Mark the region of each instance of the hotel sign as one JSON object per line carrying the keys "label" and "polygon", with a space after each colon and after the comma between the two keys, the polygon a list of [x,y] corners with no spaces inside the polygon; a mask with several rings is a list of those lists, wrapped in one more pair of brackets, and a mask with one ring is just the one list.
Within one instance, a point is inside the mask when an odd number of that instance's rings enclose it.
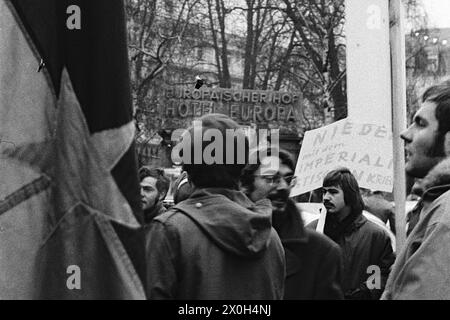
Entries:
{"label": "hotel sign", "polygon": [[164,88],[164,94],[163,113],[166,118],[194,118],[210,113],[222,113],[227,115],[236,121],[242,123],[246,123],[251,122],[260,124],[273,122],[292,123],[300,123],[301,117],[301,94],[275,91],[252,90],[244,89],[239,90],[219,88],[207,88],[197,89],[173,87]]}

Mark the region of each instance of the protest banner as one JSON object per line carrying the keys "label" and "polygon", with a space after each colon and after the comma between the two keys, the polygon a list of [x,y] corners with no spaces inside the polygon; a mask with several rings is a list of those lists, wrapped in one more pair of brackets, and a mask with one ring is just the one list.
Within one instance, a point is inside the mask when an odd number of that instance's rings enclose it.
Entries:
{"label": "protest banner", "polygon": [[392,192],[393,182],[392,134],[385,126],[368,123],[360,123],[348,118],[336,122],[327,126],[306,132],[302,145],[295,172],[297,179],[296,185],[292,188],[291,196],[295,196],[321,187],[324,176],[330,171],[341,166],[349,168],[355,176],[360,186],[368,189]]}

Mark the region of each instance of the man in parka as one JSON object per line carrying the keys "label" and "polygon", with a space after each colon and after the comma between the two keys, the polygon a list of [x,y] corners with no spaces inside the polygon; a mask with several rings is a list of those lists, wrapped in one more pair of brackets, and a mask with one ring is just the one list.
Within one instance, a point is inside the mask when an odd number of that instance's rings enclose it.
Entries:
{"label": "man in parka", "polygon": [[[395,258],[389,235],[384,229],[367,219],[362,213],[364,206],[357,180],[347,168],[339,168],[328,172],[323,181],[323,203],[327,211],[323,232],[340,246],[343,254],[343,290],[346,299],[359,300],[378,300],[383,292],[390,270]],[[307,226],[317,229],[318,219]]]}
{"label": "man in parka", "polygon": [[270,201],[266,199],[254,203],[243,193],[238,190],[238,185],[240,174],[248,159],[248,143],[244,133],[233,119],[221,114],[211,114],[201,117],[183,136],[180,143],[173,152],[182,151],[183,167],[194,190],[188,199],[184,200],[153,220],[146,243],[147,261],[147,294],[149,299],[199,299],[254,300],[281,299],[284,291],[285,265],[284,251],[280,240],[271,224],[271,208]]}
{"label": "man in parka", "polygon": [[422,97],[422,105],[415,115],[412,124],[400,136],[405,142],[407,160],[405,170],[414,178],[424,178],[417,187],[421,196],[418,207],[420,211],[417,223],[409,235],[404,247],[399,254],[391,273],[382,299],[450,299],[450,84],[447,82],[427,89]]}

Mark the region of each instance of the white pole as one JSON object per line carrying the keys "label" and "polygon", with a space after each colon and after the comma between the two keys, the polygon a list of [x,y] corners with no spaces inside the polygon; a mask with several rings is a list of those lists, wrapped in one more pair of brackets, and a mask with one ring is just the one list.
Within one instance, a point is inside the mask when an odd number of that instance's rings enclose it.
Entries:
{"label": "white pole", "polygon": [[403,9],[401,0],[390,0],[390,32],[391,54],[392,76],[392,115],[394,170],[394,191],[396,223],[396,249],[397,253],[403,248],[406,238],[405,204],[406,196],[406,181],[405,170],[404,147],[403,141],[400,137],[400,133],[406,128],[406,78],[405,55],[405,44],[404,21]]}
{"label": "white pole", "polygon": [[391,130],[392,115],[391,110],[391,66],[389,44],[389,6],[387,0],[345,0],[345,14],[346,20],[345,25],[347,66],[347,85],[348,117],[357,120],[362,123],[368,123],[386,126],[387,130]]}

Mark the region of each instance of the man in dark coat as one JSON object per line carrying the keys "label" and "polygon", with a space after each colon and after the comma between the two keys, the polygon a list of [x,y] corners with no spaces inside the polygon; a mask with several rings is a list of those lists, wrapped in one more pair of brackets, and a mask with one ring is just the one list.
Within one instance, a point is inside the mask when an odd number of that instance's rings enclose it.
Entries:
{"label": "man in dark coat", "polygon": [[165,209],[163,205],[163,201],[166,196],[170,183],[169,178],[165,176],[163,169],[157,168],[150,168],[145,166],[139,169],[139,173],[141,192],[141,201],[144,214],[144,222],[146,226],[151,222],[153,218],[165,212]]}
{"label": "man in dark coat", "polygon": [[[323,202],[327,212],[323,232],[340,246],[343,253],[344,264],[343,291],[346,299],[379,299],[383,292],[390,269],[395,259],[389,235],[386,231],[366,218],[362,213],[364,206],[357,181],[348,168],[339,168],[328,173],[325,177],[323,183]],[[307,226],[316,229],[319,224],[317,219]]]}
{"label": "man in dark coat", "polygon": [[250,164],[244,169],[241,178],[241,189],[255,202],[267,195],[272,204],[272,222],[274,227],[281,239],[285,250],[286,262],[286,277],[284,299],[301,299],[305,300],[320,299],[343,299],[343,294],[341,288],[341,252],[339,246],[326,237],[314,231],[304,228],[301,213],[294,202],[289,197],[291,189],[294,184],[294,162],[291,155],[285,151],[272,148],[259,152],[259,156],[254,157],[256,163]]}
{"label": "man in dark coat", "polygon": [[[270,202],[266,198],[255,204],[243,193],[238,190],[239,175],[246,163],[248,147],[244,133],[233,120],[223,114],[212,114],[201,117],[183,136],[181,145],[177,145],[174,152],[183,151],[183,167],[194,190],[188,199],[184,200],[153,220],[147,239],[147,294],[149,299],[203,299],[254,300],[281,299],[284,291],[285,261],[284,251],[279,238],[271,224],[271,211]],[[210,140],[204,136],[215,136],[214,145]]]}

